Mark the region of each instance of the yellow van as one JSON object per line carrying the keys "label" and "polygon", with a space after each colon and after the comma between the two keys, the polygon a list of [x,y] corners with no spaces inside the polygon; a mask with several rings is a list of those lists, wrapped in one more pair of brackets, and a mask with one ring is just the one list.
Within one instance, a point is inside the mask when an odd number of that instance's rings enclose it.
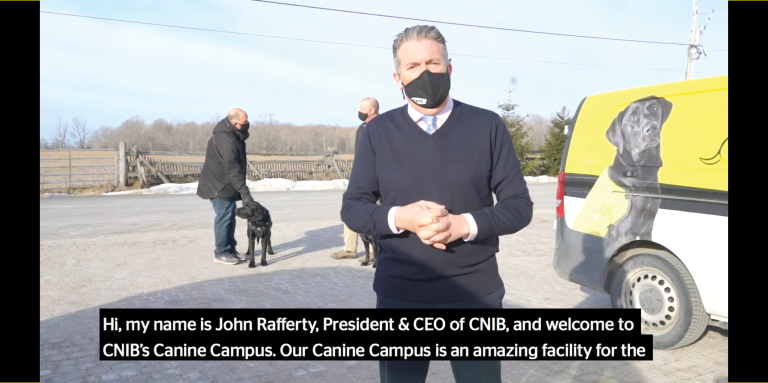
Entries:
{"label": "yellow van", "polygon": [[556,273],[565,280],[609,294],[614,308],[641,308],[642,333],[654,335],[654,349],[670,349],[686,346],[699,339],[709,324],[727,328],[728,313],[728,75],[623,90],[586,97],[578,107],[569,126],[559,174],[557,191],[556,248],[553,263]]}

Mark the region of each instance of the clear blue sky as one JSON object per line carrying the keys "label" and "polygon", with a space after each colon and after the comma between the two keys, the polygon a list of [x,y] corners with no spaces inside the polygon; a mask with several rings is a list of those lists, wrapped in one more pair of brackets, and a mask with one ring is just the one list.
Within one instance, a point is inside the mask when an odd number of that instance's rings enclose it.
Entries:
{"label": "clear blue sky", "polygon": [[[232,106],[245,109],[253,121],[270,112],[276,120],[298,124],[358,125],[357,106],[362,97],[377,97],[384,112],[405,103],[392,78],[393,67],[391,43],[397,33],[415,24],[435,24],[445,36],[453,67],[451,96],[461,101],[498,112],[497,103],[506,98],[511,78],[516,79],[514,98],[522,114],[540,114],[548,117],[563,103],[574,111],[581,99],[590,94],[685,79],[687,46],[608,41],[494,30],[317,10],[243,0],[112,0],[108,1],[42,0],[39,8],[44,11],[227,31],[381,47],[371,48],[181,29],[40,13],[40,107],[41,135],[48,138],[57,116],[70,121],[73,117],[86,118],[90,127],[115,126],[137,114],[149,123],[155,119],[204,122],[225,114]],[[425,3],[404,0],[384,1],[350,0],[283,0],[288,3],[431,20],[558,33],[688,44],[690,37],[693,1],[645,0],[612,1],[608,0],[565,1],[453,0]],[[726,0],[698,0],[700,14],[715,9],[712,20],[698,14],[699,25],[707,25],[703,40],[707,57],[694,62],[694,78],[728,74],[728,49],[728,32],[728,5]],[[665,69],[652,70],[531,62],[544,61],[608,66]],[[469,55],[514,59],[477,58]]]}

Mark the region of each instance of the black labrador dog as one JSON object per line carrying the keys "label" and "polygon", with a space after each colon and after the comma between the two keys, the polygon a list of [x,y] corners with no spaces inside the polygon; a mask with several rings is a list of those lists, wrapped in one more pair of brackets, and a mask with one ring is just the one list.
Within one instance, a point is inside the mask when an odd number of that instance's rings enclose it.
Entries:
{"label": "black labrador dog", "polygon": [[241,218],[246,219],[248,223],[248,228],[247,230],[249,243],[246,255],[250,260],[248,268],[255,268],[255,243],[258,244],[261,240],[262,253],[261,262],[261,266],[267,266],[266,254],[274,255],[271,244],[271,233],[272,221],[268,210],[259,203],[254,201],[246,203],[241,207],[236,210],[236,215]]}
{"label": "black labrador dog", "polygon": [[373,264],[373,268],[376,268],[376,260],[379,250],[378,243],[376,235],[361,234],[361,238],[365,248],[366,256],[365,261],[360,264],[363,266],[367,266],[370,264],[371,254],[371,250],[369,250],[369,245],[372,250]]}
{"label": "black labrador dog", "polygon": [[660,153],[661,129],[671,113],[673,104],[664,98],[654,97],[646,97],[630,104],[616,117],[606,133],[608,141],[616,147],[616,152],[613,165],[608,168],[608,176],[617,185],[625,190],[629,205],[627,214],[609,228],[608,234],[611,240],[624,243],[640,239],[650,240],[654,221],[661,202],[660,197],[661,193],[658,176],[659,170],[663,164]]}

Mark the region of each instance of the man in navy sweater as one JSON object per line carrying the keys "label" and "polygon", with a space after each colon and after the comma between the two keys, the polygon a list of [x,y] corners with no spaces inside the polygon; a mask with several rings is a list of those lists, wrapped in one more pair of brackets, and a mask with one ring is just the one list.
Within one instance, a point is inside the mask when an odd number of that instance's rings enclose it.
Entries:
{"label": "man in navy sweater", "polygon": [[[407,99],[407,105],[384,113],[369,123],[363,132],[355,156],[355,164],[342,202],[341,219],[354,232],[378,235],[380,248],[373,285],[377,298],[377,308],[501,308],[504,291],[495,256],[499,249],[499,236],[518,232],[531,222],[533,205],[506,125],[498,114],[452,99],[449,95],[451,66],[444,37],[434,26],[413,26],[398,34],[393,44],[395,69],[394,80]],[[450,361],[456,382],[501,382],[501,361]],[[428,373],[429,361],[379,361],[381,382],[424,382]],[[381,206],[375,203],[381,197]]]}

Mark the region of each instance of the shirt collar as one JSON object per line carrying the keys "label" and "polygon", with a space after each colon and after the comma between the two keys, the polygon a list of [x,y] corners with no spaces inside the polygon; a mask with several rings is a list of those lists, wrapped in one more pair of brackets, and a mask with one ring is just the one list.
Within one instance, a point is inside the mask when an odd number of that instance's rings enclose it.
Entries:
{"label": "shirt collar", "polygon": [[[443,122],[445,122],[450,114],[454,105],[452,98],[448,95],[448,101],[444,107],[439,110],[435,117]],[[410,103],[407,103],[407,110],[409,115],[414,122],[418,122],[421,118],[424,115],[417,111],[416,111]]]}

